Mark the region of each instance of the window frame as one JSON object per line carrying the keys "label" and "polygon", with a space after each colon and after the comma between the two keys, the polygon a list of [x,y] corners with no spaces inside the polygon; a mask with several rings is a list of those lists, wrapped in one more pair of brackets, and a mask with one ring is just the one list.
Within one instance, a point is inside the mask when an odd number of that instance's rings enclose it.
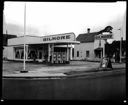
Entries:
{"label": "window frame", "polygon": [[79,51],[77,51],[77,57],[79,57]]}
{"label": "window frame", "polygon": [[90,57],[90,51],[88,50],[86,50],[86,56],[87,58]]}

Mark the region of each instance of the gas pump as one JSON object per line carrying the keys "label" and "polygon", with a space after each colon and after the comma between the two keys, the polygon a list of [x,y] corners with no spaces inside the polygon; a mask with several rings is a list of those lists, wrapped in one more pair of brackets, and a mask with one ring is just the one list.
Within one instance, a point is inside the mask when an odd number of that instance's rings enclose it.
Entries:
{"label": "gas pump", "polygon": [[60,64],[62,60],[61,57],[61,52],[58,52],[57,57],[58,64],[59,62]]}
{"label": "gas pump", "polygon": [[66,63],[66,53],[64,52],[62,52],[62,59],[63,63]]}
{"label": "gas pump", "polygon": [[57,59],[57,55],[55,51],[53,55],[53,63],[56,63]]}

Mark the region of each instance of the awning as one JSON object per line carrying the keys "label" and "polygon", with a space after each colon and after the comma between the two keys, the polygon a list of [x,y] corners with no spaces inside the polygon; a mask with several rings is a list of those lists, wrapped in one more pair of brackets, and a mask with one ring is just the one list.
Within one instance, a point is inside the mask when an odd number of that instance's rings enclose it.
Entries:
{"label": "awning", "polygon": [[52,42],[43,42],[45,43],[49,43],[47,44],[52,43],[63,43],[64,45],[64,43],[68,44],[66,43],[73,44],[80,44],[80,42],[78,41],[54,41]]}
{"label": "awning", "polygon": [[52,43],[59,44],[80,44],[80,42],[78,41],[53,41],[49,42],[43,42],[31,43],[25,43],[29,45],[32,44],[54,44]]}
{"label": "awning", "polygon": [[101,47],[97,47],[99,48],[94,49],[94,51],[102,51],[104,49]]}

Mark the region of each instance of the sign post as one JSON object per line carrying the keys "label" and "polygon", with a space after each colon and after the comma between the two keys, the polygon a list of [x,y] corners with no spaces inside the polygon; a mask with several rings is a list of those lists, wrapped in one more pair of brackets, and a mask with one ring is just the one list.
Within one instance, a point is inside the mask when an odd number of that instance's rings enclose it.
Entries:
{"label": "sign post", "polygon": [[[101,68],[102,69],[106,69],[107,68],[112,69],[112,66],[110,58],[107,58],[105,52],[105,48],[104,46],[103,53],[103,58],[102,58],[100,63],[99,70]],[[96,36],[95,37],[96,40],[101,40],[101,39],[105,41],[105,45],[107,40],[108,39],[112,39],[113,37],[112,33],[107,33],[105,32],[101,34]]]}
{"label": "sign post", "polygon": [[[108,33],[104,32],[105,33],[95,36],[95,38],[97,41],[98,39],[100,44],[99,44],[101,47],[101,40],[104,40],[106,45],[107,38],[108,39],[112,39],[113,38],[113,34],[112,33]],[[103,49],[103,57],[105,57],[105,46]]]}

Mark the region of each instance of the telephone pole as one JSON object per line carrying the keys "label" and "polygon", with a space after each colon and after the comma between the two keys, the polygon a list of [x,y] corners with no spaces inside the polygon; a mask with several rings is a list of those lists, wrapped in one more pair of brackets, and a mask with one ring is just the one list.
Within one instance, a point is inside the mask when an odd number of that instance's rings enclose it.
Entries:
{"label": "telephone pole", "polygon": [[121,63],[122,51],[122,41],[121,32],[121,28],[117,29],[120,30],[120,63]]}

